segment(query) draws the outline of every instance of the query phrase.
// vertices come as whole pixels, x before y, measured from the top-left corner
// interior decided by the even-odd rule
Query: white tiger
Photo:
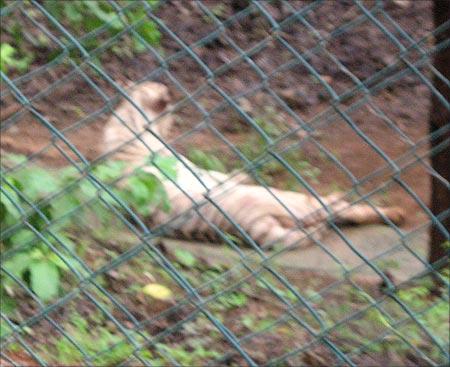
[[[232,175],[201,169],[180,154],[176,166],[177,174],[176,183],[166,179],[163,183],[171,204],[171,211],[156,210],[152,216],[152,222],[156,225],[161,225],[178,216],[180,220],[176,222],[175,229],[178,234],[187,239],[215,239],[219,230],[244,239],[248,236],[260,245],[269,246],[277,242],[289,245],[296,243],[309,243],[307,233],[315,233],[309,239],[320,238],[324,224],[331,215],[335,223],[342,224],[385,223],[380,213],[395,223],[401,223],[404,213],[398,208],[376,208],[363,204],[350,205],[335,194],[318,198],[300,193],[248,184],[249,178],[245,174]],[[141,112],[126,99],[119,105],[105,126],[103,146],[104,153],[115,152],[110,155],[113,159],[127,162],[130,168],[140,165],[154,152],[164,156],[173,156],[172,152],[162,141],[167,142],[172,122],[170,99],[168,88],[161,84],[153,82],[145,82],[130,92],[129,97],[145,114]],[[158,170],[153,166],[146,166],[145,170],[158,176]],[[232,222],[239,224],[239,231]]]

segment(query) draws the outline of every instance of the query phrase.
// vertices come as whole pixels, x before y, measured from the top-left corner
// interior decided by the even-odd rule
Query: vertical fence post
[[[442,223],[448,233],[445,233],[434,225],[431,227],[431,239],[429,253],[429,262],[432,264],[444,258],[447,251],[443,244],[449,240],[450,222],[450,217],[442,218]],[[437,177],[431,176],[431,183],[432,192],[431,205],[431,209],[434,215],[438,215],[449,208],[450,198],[450,191]],[[430,134],[450,123],[450,110],[440,102],[437,96],[432,94],[431,107],[429,125]],[[447,146],[441,151],[431,156],[431,163],[434,170],[448,182],[450,181],[450,147]],[[433,16],[435,28],[441,25],[450,19],[450,1],[446,0],[434,0]],[[436,53],[434,60],[434,66],[445,78],[450,79],[450,47],[446,47]],[[438,77],[434,75],[433,83],[437,90],[448,100],[450,100],[450,88]],[[437,45],[446,40],[450,39],[450,27],[435,35],[435,43]],[[445,141],[450,139],[450,131],[446,131],[441,135],[431,141],[431,149]],[[443,266],[444,262],[438,262],[437,267]]]

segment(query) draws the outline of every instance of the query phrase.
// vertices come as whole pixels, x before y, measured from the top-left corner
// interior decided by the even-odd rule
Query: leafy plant
[[[42,4],[46,11],[66,28],[70,33],[74,34],[84,49],[91,51],[98,48],[106,40],[123,33],[111,47],[111,53],[130,58],[138,54],[146,51],[146,44],[155,47],[160,44],[161,34],[156,23],[148,17],[148,12],[156,9],[159,4],[159,0],[148,0],[144,2],[140,2],[129,0],[120,0],[113,3],[101,0],[91,0],[87,1],[79,0],[66,1],[54,0],[44,0]],[[26,71],[34,58],[43,59],[42,51],[46,51],[46,58],[49,62],[68,50],[72,59],[79,60],[82,56],[77,48],[64,38],[60,40],[66,44],[61,47],[51,49],[53,43],[47,35],[37,28],[31,32],[24,24],[22,14],[10,13],[17,16],[11,16],[7,18],[2,26],[2,42],[4,33],[6,42],[1,44],[0,51],[1,71],[6,73],[14,69],[20,72]],[[42,22],[39,13],[30,2],[24,2],[22,9],[30,17]],[[99,64],[100,60],[93,55],[92,61]],[[3,5],[8,5],[12,1],[4,1]]]
[[[163,353],[160,354],[165,354],[169,356],[176,361],[182,366],[190,366],[199,365],[199,363],[207,361],[213,358],[218,358],[222,355],[220,353],[214,350],[204,348],[203,346],[199,346],[194,349],[190,351],[182,346],[173,347],[168,345],[162,344],[157,344],[157,350]]]
[[[11,69],[16,69],[21,72],[27,70],[32,60],[32,56],[28,55],[21,58],[17,58],[17,50],[12,46],[8,43],[0,43],[0,68],[2,72],[7,73]]]
[[[175,257],[178,263],[186,267],[187,268],[192,268],[197,265],[197,260],[196,258],[190,251],[182,249],[175,249],[174,254]]]
[[[133,24],[136,34],[128,35],[124,38],[124,44],[120,45],[115,45],[112,49],[115,53],[132,57],[134,52],[138,53],[145,51],[145,46],[139,39],[140,36],[144,41],[153,46],[159,45],[161,36],[156,23],[148,18],[146,7],[141,3],[135,3],[129,0],[124,0],[117,2],[120,8],[116,8],[107,2],[95,0],[85,1],[68,1],[46,0],[43,4],[53,16],[60,21],[66,24],[77,33],[87,33],[105,27],[111,37],[123,31],[128,25]],[[83,41],[89,49],[93,49],[99,46],[98,40],[94,38],[89,38]],[[157,7],[159,1],[145,1],[153,10]],[[119,10],[124,11],[119,14]]]
[[[297,182],[296,178],[289,174],[285,166],[273,158],[269,158],[257,167],[256,171],[261,178],[269,185],[277,184],[284,189],[293,189]],[[292,144],[282,149],[282,153],[279,154],[294,171],[305,177],[313,182],[317,182],[317,178],[320,174],[320,170],[309,163],[303,156],[300,150]],[[263,138],[256,132],[252,132],[243,143],[238,144],[238,148],[245,157],[251,161],[254,161],[264,155],[267,157],[267,144]],[[280,137],[283,133],[276,123],[270,122],[276,118],[276,113],[270,109],[266,109],[264,114],[254,119],[256,123],[270,138],[275,139]],[[240,161],[234,168],[240,168]]]
[[[208,170],[212,170],[222,172],[226,171],[225,167],[221,160],[211,153],[206,153],[198,149],[193,148],[188,151],[188,157],[193,163],[202,168]]]
[[[65,250],[74,251],[74,244],[68,237],[57,229],[54,234],[46,231],[46,222],[54,218],[52,204],[44,203],[38,206],[32,207],[47,195],[59,188],[59,184],[54,176],[40,168],[36,167],[31,169],[27,169],[14,173],[3,175],[2,192],[0,196],[0,223],[6,234],[2,236],[2,247],[15,251],[13,255],[3,261],[2,267],[13,276],[25,281],[41,300],[48,300],[58,294],[60,283],[60,270],[68,270],[68,264],[75,265],[72,259]],[[2,278],[2,288],[12,295],[15,282],[12,277]],[[49,245],[53,245],[63,254],[59,256],[50,249]],[[23,217],[27,218],[27,226],[21,222]]]
[[[226,309],[232,309],[241,307],[245,306],[248,302],[248,298],[244,293],[235,291],[237,292],[230,292],[225,294],[225,295],[218,298],[218,302],[223,305]]]
[[[99,311],[89,315],[88,319],[73,311],[64,326],[66,331],[84,352],[92,358],[92,365],[97,366],[108,366],[115,365],[127,359],[133,352],[134,348],[124,337],[121,333],[112,331],[107,327],[103,326],[105,322],[105,318]],[[41,347],[46,354],[51,357],[55,363],[66,365],[77,365],[84,360],[84,356],[80,351],[68,338],[51,338],[49,342]],[[140,354],[145,357],[151,357],[148,352],[143,350]]]
[[[71,239],[71,231],[74,211],[81,211],[86,218],[95,217],[106,229],[114,217],[108,204],[123,210],[119,198],[139,214],[145,216],[149,215],[157,206],[165,210],[170,210],[168,198],[161,181],[165,176],[158,177],[140,170],[126,179],[125,187],[119,191],[113,185],[124,176],[125,165],[120,162],[108,162],[92,168],[91,173],[94,178],[105,185],[106,189],[101,188],[81,175],[72,167],[53,172],[39,167],[29,166],[5,173],[2,177],[2,191],[0,197],[0,223],[2,227],[1,248],[7,250],[9,255],[2,262],[2,266],[11,276],[1,275],[1,291],[13,296],[16,283],[12,277],[21,278],[41,300],[47,301],[57,296],[61,285],[61,272],[68,272],[71,268],[83,271],[75,256],[75,245]],[[149,163],[156,166],[168,176],[174,178],[176,174],[173,159],[157,156]],[[4,160],[17,164],[24,157],[10,156]]]
[[[312,295],[316,309],[328,327],[339,325],[332,337],[341,350],[350,351],[361,348],[361,354],[373,356],[378,361],[378,355],[394,354],[403,360],[408,360],[412,353],[412,346],[434,360],[433,364],[440,365],[445,362],[446,357],[441,351],[448,346],[449,340],[448,326],[449,318],[448,287],[441,297],[432,296],[430,291],[435,286],[431,277],[425,277],[420,279],[416,279],[413,284],[397,290],[389,297],[377,300],[364,290],[349,286],[344,286],[324,296]],[[435,342],[430,340],[424,331],[423,327],[431,333],[441,348]]]
[[[267,284],[266,284],[262,281],[258,279],[255,283],[258,287],[267,291],[268,292],[272,292],[276,294],[278,297],[288,298],[287,299],[292,302],[297,302],[298,300],[297,296],[291,290],[287,289],[283,289],[277,286],[274,282],[269,279],[265,279],[266,283],[269,283]],[[298,290],[294,285],[292,289]],[[270,284],[270,288],[268,284]]]
[[[215,5],[211,8],[211,12],[217,17],[220,18],[224,18],[226,15],[227,8],[226,4],[222,3],[217,3],[219,4]]]

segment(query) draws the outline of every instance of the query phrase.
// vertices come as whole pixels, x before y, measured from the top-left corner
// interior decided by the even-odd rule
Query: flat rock
[[[187,249],[202,257],[211,263],[225,263],[231,266],[241,261],[246,263],[253,267],[260,267],[263,262],[267,265],[274,265],[278,268],[285,268],[290,271],[303,271],[325,273],[340,278],[350,276],[358,278],[363,278],[368,281],[380,281],[379,271],[388,271],[398,283],[421,273],[425,268],[429,240],[427,230],[422,230],[410,233],[406,235],[387,226],[379,225],[362,226],[343,228],[340,234],[332,232],[324,238],[321,245],[315,245],[290,251],[266,251],[259,253],[250,248],[242,248],[232,249],[229,245],[203,243],[164,239],[164,244],[170,248],[174,247]]]

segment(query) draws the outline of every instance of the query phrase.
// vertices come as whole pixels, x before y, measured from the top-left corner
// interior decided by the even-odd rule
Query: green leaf
[[[247,297],[245,294],[241,293],[232,293],[227,296],[227,302],[231,305],[238,307],[244,306],[247,302]]]
[[[14,66],[18,71],[23,72],[27,70],[33,59],[32,55],[28,55],[20,59],[15,59]]]
[[[2,317],[0,320],[0,338],[2,338],[6,335],[10,333],[12,330],[11,328]]]
[[[250,330],[252,330],[255,326],[255,321],[256,321],[254,316],[252,315],[244,315],[241,320],[242,324]]]
[[[40,198],[45,194],[49,194],[58,190],[60,185],[60,184],[56,177],[51,173],[47,170],[43,169],[39,167],[27,167],[15,173],[12,176],[20,182],[25,184],[23,186],[23,191],[30,199],[34,201]]]
[[[21,278],[24,271],[28,269],[33,260],[29,253],[18,253],[15,255],[10,259],[2,262],[2,267],[4,267],[4,269],[8,271],[15,276]]]
[[[61,182],[68,183],[74,182],[78,176],[79,178],[79,171],[73,166],[69,166],[67,167],[61,168],[58,172],[58,176]]]
[[[50,240],[54,246],[58,248],[62,253],[61,257],[52,251],[47,257],[49,261],[50,261],[54,264],[59,268],[65,271],[70,270],[67,264],[62,260],[64,260],[70,265],[78,269],[79,265],[77,261],[69,255],[69,257],[63,254],[69,251],[75,251],[75,246],[74,242],[65,235],[61,233],[56,233],[56,236],[59,242],[52,238]],[[66,248],[61,245],[63,244]]]
[[[0,63],[1,71],[6,73],[9,67],[11,67],[14,63],[14,56],[16,52],[16,50],[10,44],[6,43],[1,43],[0,46]]]
[[[75,22],[80,22],[83,20],[83,16],[79,8],[77,3],[73,2],[64,2],[63,5],[63,9],[64,13],[68,19],[72,22],[77,23]]]
[[[107,12],[102,9],[97,1],[86,1],[82,3],[88,7],[91,12],[100,20],[105,23],[106,23],[112,28],[118,30],[122,30],[123,26],[118,17],[114,12]]]
[[[79,271],[83,271],[83,270],[81,266],[74,258],[66,256],[59,257],[56,253],[52,253],[48,256],[48,260],[54,264],[55,266],[64,271],[68,271],[70,270],[69,266]]]
[[[40,261],[44,260],[46,256],[42,247],[34,247],[30,252],[29,250],[29,255],[33,260],[37,260]]]
[[[197,263],[197,260],[195,256],[190,252],[186,250],[182,249],[177,249],[173,252],[178,262],[186,267],[190,268],[194,267]]]
[[[140,212],[140,214],[145,215],[150,214],[152,209],[156,208],[157,206],[161,206],[164,211],[168,212],[170,209],[170,204],[168,196],[161,182],[157,177],[144,172],[141,179],[146,185],[149,190],[150,194],[148,198],[148,202],[144,203],[145,207],[144,209],[147,214]]]
[[[46,226],[46,222],[53,219],[53,215],[50,204],[45,204],[47,205],[41,205],[39,209],[40,213],[36,212],[38,211],[33,211],[33,214],[29,218],[28,222],[36,229],[42,231],[44,226]]]
[[[86,32],[89,32],[95,30],[103,25],[104,23],[101,19],[95,18],[97,17],[88,16],[88,17],[84,19],[83,24],[84,27]],[[92,46],[97,43],[92,42]]]
[[[13,177],[8,177],[7,181],[11,183],[16,189],[22,192],[23,190],[23,184],[15,178]]]
[[[153,10],[156,10],[160,4],[160,0],[146,0],[146,3],[151,7],[152,7]]]
[[[2,222],[8,212],[12,216],[17,219],[21,217],[20,213],[16,206],[13,203],[20,205],[20,201],[19,197],[15,191],[6,185],[2,185],[2,189],[6,192],[0,191],[0,218]]]
[[[166,176],[173,180],[176,180],[177,174],[177,167],[178,159],[175,157],[164,157],[159,155],[155,155],[152,160],[153,165],[163,172]]]
[[[36,294],[36,295],[44,301],[47,301],[57,296],[58,294],[60,283],[59,272],[57,266],[53,263],[49,261],[40,261],[32,263],[29,267],[30,273],[31,288]]]
[[[132,39],[133,43],[133,48],[137,53],[141,53],[146,51],[146,48],[142,41],[135,36],[134,35]]]
[[[111,161],[113,162],[108,162],[95,167],[94,172],[95,176],[100,180],[109,183],[118,179],[122,176],[125,166],[124,162],[116,161]]]
[[[134,176],[130,177],[128,181],[131,195],[132,195],[134,200],[139,203],[142,202],[148,202],[150,197],[152,196],[153,187],[153,183],[149,181],[145,182],[138,177]]]
[[[158,187],[158,191],[160,199],[161,207],[162,205],[162,210],[167,213],[169,212],[171,208],[171,204],[168,196],[167,193],[162,185],[159,185]]]
[[[9,315],[14,311],[17,306],[17,304],[15,300],[9,296],[2,290],[0,290],[0,306],[1,312],[7,315]],[[1,336],[1,331],[0,334]]]
[[[4,205],[0,201],[0,223],[2,230],[7,230],[11,227],[16,226],[18,223],[18,219],[9,214]],[[8,239],[5,239],[5,245],[8,241]]]
[[[16,53],[16,49],[7,43],[0,43],[0,68],[2,72],[6,73],[9,68],[14,68],[20,71],[26,70],[31,62],[32,58],[31,56],[23,57],[21,60],[15,57]]]
[[[10,243],[14,246],[24,246],[28,244],[35,239],[35,234],[30,230],[26,229],[23,229],[19,230],[13,235],[9,238]]]
[[[57,233],[56,236],[69,250],[74,251],[75,251],[76,246],[72,240],[70,239],[65,235],[61,233]],[[59,244],[60,243],[56,244],[59,245]]]
[[[97,196],[97,192],[98,190],[91,181],[89,181],[86,179],[80,183],[80,189],[83,194],[85,194],[87,199],[91,199],[96,196]]]
[[[55,218],[60,218],[70,212],[76,208],[80,205],[80,200],[72,192],[64,193],[64,196],[60,196],[52,200],[50,204],[51,206],[51,216]],[[70,220],[69,216],[64,220]]]
[[[152,21],[147,21],[140,25],[137,29],[137,31],[140,36],[151,45],[155,46],[160,44],[161,37],[161,33],[159,32],[158,27],[156,23]]]
[[[2,163],[6,162],[7,163],[12,163],[14,166],[19,165],[27,161],[27,157],[23,155],[19,154],[8,153],[3,159]]]
[[[212,154],[208,154],[198,149],[192,149],[188,152],[188,156],[191,161],[200,167],[204,169],[217,171],[225,173],[226,169],[222,162],[218,158]]]
[[[121,207],[116,198],[122,199],[125,203],[129,203],[131,199],[127,196],[123,190],[122,191],[112,188],[109,187],[109,189],[112,193],[111,194],[105,190],[101,190],[100,195],[100,197],[108,203],[108,204],[113,205],[117,207]]]
[[[60,6],[61,2],[53,0],[46,0],[44,3],[45,9],[53,16],[57,18],[60,18],[61,16],[61,10],[62,10]]]

